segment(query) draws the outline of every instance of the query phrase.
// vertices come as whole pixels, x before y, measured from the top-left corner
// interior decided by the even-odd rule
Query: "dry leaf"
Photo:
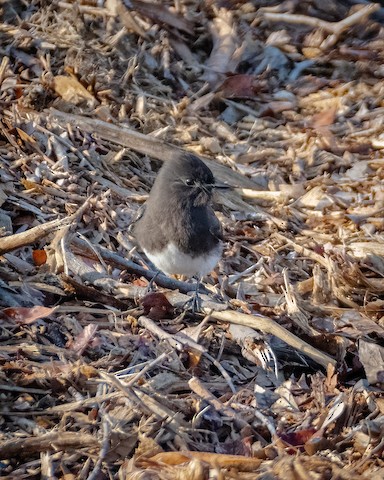
[[[81,104],[85,102],[91,108],[95,106],[98,102],[94,97],[74,76],[69,76],[59,75],[53,78],[53,87],[56,93],[60,96],[66,101],[73,104],[77,105]]]
[[[32,255],[33,261],[36,266],[40,266],[46,263],[47,259],[47,254],[45,250],[33,250]]]
[[[222,84],[218,89],[221,96],[226,98],[249,97],[253,97],[261,91],[265,90],[266,85],[266,81],[262,81],[257,77],[253,75],[245,74],[240,74],[238,75],[233,75],[226,78]]]
[[[160,320],[172,316],[174,309],[173,307],[164,294],[160,292],[150,292],[143,297],[140,301],[144,309],[144,315],[147,316],[153,320]]]
[[[9,319],[12,319],[15,323],[20,324],[28,324],[32,323],[37,320],[48,316],[52,314],[57,308],[49,308],[42,306],[35,306],[30,308],[22,307],[12,307],[4,309],[0,312],[4,315]]]

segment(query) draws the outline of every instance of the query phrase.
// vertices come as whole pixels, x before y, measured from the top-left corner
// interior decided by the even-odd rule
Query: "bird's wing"
[[[210,214],[212,222],[212,226],[210,228],[210,233],[215,237],[220,240],[224,240],[222,225],[212,210]]]
[[[134,231],[135,225],[143,216],[145,212],[146,206],[146,204],[144,204],[140,206],[133,218],[128,228],[128,233],[132,235],[134,235]]]

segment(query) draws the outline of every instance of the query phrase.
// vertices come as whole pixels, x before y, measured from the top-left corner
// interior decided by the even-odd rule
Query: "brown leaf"
[[[48,316],[52,314],[57,308],[51,308],[40,306],[35,306],[30,308],[22,307],[14,307],[3,309],[1,313],[9,319],[13,320],[16,324],[28,324],[32,323],[37,320]]]
[[[202,353],[192,349],[188,351],[188,368],[195,368],[200,362],[202,355]]]
[[[40,266],[46,263],[47,259],[47,255],[45,250],[33,250],[32,255],[33,261],[36,266]]]
[[[163,293],[157,292],[150,292],[141,299],[141,303],[144,309],[144,314],[153,320],[160,320],[166,318],[173,314],[173,307]]]
[[[98,103],[94,97],[76,78],[72,76],[59,75],[54,78],[53,83],[53,87],[56,93],[60,96],[66,101],[72,103],[76,105],[86,102],[91,107]]]
[[[254,75],[244,74],[230,76],[226,78],[219,89],[221,96],[226,98],[247,97],[254,97],[256,94],[265,89],[265,81],[261,81],[257,79]]]
[[[316,429],[314,428],[309,428],[307,429],[299,430],[294,432],[286,433],[281,434],[280,437],[283,441],[293,446],[304,446],[312,436],[316,433]]]

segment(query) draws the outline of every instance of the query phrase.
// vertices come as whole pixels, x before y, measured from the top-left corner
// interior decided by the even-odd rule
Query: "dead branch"
[[[373,13],[380,9],[380,4],[371,4],[362,7],[361,9],[342,20],[337,22],[330,22],[314,17],[310,17],[305,15],[282,13],[278,13],[266,12],[262,14],[265,19],[270,21],[297,24],[304,24],[316,28],[320,28],[331,34],[336,34],[340,35],[343,31],[360,22]]]
[[[279,13],[265,12],[262,14],[265,19],[274,22],[279,22],[295,24],[304,24],[316,28],[320,28],[332,35],[323,41],[320,47],[324,50],[335,44],[338,40],[341,34],[352,26],[361,22],[373,13],[380,9],[380,4],[370,4],[364,6],[356,12],[342,20],[337,22],[330,22],[322,20],[321,19],[304,15],[300,15],[284,13]]]
[[[67,227],[78,218],[79,219],[89,204],[90,197],[75,213],[63,219],[59,219],[36,226],[24,232],[0,238],[0,254],[4,254],[17,248],[32,244],[43,238],[49,234],[63,227]]]
[[[262,460],[255,458],[251,458],[240,455],[233,455],[191,451],[183,451],[179,452],[162,452],[149,459],[152,462],[157,462],[168,465],[189,462],[192,458],[209,464],[213,468],[234,469],[239,472],[246,472],[244,471],[254,472],[258,469],[262,462]]]
[[[144,268],[130,260],[128,260],[113,252],[104,247],[97,246],[97,250],[105,261],[111,263],[115,266],[124,270],[127,270],[145,278],[150,281],[158,272]],[[190,292],[194,287],[191,283],[184,282],[173,279],[162,274],[156,275],[156,284],[165,288],[173,290],[178,290],[184,293]],[[86,241],[77,238],[72,239],[72,244],[81,249],[82,253],[86,252],[92,259],[95,255],[94,253],[90,248]],[[120,283],[118,288],[124,288],[124,284]],[[138,293],[136,289],[134,293]]]
[[[86,132],[96,135],[100,138],[132,149],[133,150],[149,156],[158,160],[165,161],[185,151],[185,150],[167,143],[149,135],[142,134],[131,129],[84,116],[65,113],[54,109],[52,109],[44,113],[39,115],[44,117],[48,116],[63,126],[66,124],[70,124],[80,130]],[[240,187],[254,189],[256,184],[253,181],[229,168],[205,157],[201,157],[207,164],[217,178],[221,181],[237,185]]]
[[[0,444],[0,459],[6,459],[14,457],[22,457],[34,453],[49,450],[77,450],[82,448],[99,447],[100,444],[97,438],[93,435],[77,432],[56,432],[38,436],[6,441]]]
[[[263,332],[274,335],[309,357],[316,362],[326,368],[330,362],[330,364],[335,365],[336,361],[331,357],[318,350],[296,336],[266,316],[258,315],[249,315],[229,310],[223,311],[213,311],[209,312],[208,309],[205,313],[210,314],[214,319],[247,326]]]
[[[243,426],[248,425],[233,409],[221,403],[203,384],[197,377],[193,377],[189,380],[188,384],[192,391],[205,401],[214,407],[214,409],[222,415],[238,422]]]
[[[0,254],[3,254],[25,246],[30,245],[40,240],[49,234],[62,227],[71,223],[74,217],[75,216],[70,216],[66,218],[54,220],[37,226],[23,232],[0,238]]]

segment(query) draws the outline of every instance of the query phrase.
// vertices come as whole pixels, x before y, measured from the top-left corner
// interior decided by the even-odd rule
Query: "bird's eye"
[[[186,185],[189,186],[193,186],[194,184],[194,183],[193,179],[186,179],[185,182]]]

